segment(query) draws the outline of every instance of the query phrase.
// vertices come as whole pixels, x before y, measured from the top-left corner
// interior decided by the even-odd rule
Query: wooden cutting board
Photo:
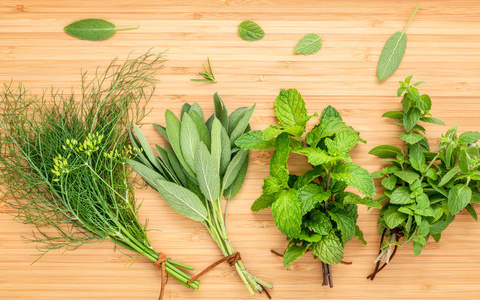
[[[218,91],[230,109],[258,103],[251,125],[255,129],[262,129],[274,122],[273,101],[281,88],[297,88],[306,100],[308,111],[319,111],[331,104],[340,111],[347,123],[358,129],[369,144],[357,146],[353,153],[354,161],[372,171],[380,169],[379,160],[367,154],[372,147],[385,143],[400,144],[396,137],[399,130],[392,122],[381,118],[383,112],[401,107],[396,92],[398,81],[409,75],[426,82],[420,90],[431,95],[433,102],[432,116],[445,120],[447,127],[458,124],[461,131],[480,130],[480,1],[423,1],[408,30],[408,46],[401,66],[391,78],[380,84],[376,78],[377,59],[387,38],[396,31],[401,31],[415,6],[415,1],[276,1],[270,0],[122,1],[58,1],[2,0],[0,4],[0,83],[23,82],[36,93],[52,86],[68,90],[79,87],[81,70],[93,72],[97,66],[106,66],[115,56],[124,59],[130,52],[139,55],[152,48],[154,52],[165,52],[169,60],[158,74],[159,83],[151,104],[152,112],[145,121],[163,123],[165,108],[178,112],[184,102],[199,102],[208,114],[212,113],[212,94]],[[345,260],[354,264],[334,266],[334,289],[321,286],[320,262],[307,255],[293,264],[291,270],[284,269],[280,258],[270,254],[270,248],[281,252],[286,245],[285,238],[276,228],[269,210],[253,213],[249,207],[261,192],[262,179],[268,175],[269,151],[251,153],[250,168],[242,191],[230,205],[229,232],[236,250],[241,252],[245,264],[251,273],[276,285],[271,294],[276,300],[293,299],[480,299],[478,280],[480,276],[480,226],[467,215],[460,215],[444,234],[440,243],[429,242],[420,257],[415,257],[409,245],[399,251],[393,263],[372,282],[364,278],[372,271],[379,241],[376,224],[378,211],[360,208],[359,224],[369,244],[363,247],[356,239],[346,246]],[[26,243],[22,236],[29,237],[34,227],[14,222],[12,209],[0,203],[0,299],[157,299],[159,292],[161,273],[142,257],[129,268],[123,266],[130,260],[129,253],[114,252],[112,243],[108,241],[83,246],[74,251],[48,253],[33,265],[39,253],[34,243]],[[196,266],[199,271],[222,256],[203,226],[177,214],[164,203],[157,193],[145,188],[136,194],[143,203],[140,212],[142,220],[149,219],[149,235],[155,248],[182,262]],[[198,291],[188,290],[171,278],[167,286],[165,299],[252,299],[235,272],[226,263],[205,276]],[[74,39],[63,32],[64,25],[83,18],[104,18],[120,26],[139,25],[140,29],[120,32],[106,41],[92,42]],[[316,55],[300,56],[292,53],[297,42],[303,35],[313,32],[323,36],[323,48]],[[261,41],[244,42],[236,35],[237,25],[247,19],[256,21],[267,33]],[[206,62],[210,56],[218,84],[190,82]],[[426,126],[434,148],[438,145],[438,138],[447,128],[432,125]],[[150,125],[143,128],[152,143],[163,142]],[[293,158],[290,163],[294,170],[300,171],[301,159]]]

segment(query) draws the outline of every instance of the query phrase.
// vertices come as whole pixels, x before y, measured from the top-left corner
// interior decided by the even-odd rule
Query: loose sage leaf
[[[294,52],[297,54],[305,55],[309,55],[313,54],[317,52],[321,49],[322,45],[321,37],[320,37],[316,34],[311,33],[304,36],[298,43],[295,48]]]
[[[408,26],[411,21],[417,10],[419,5],[417,4],[414,11],[402,32],[397,32],[392,35],[387,41],[385,45],[380,56],[377,67],[377,76],[379,81],[383,81],[389,77],[395,72],[399,65],[404,55],[406,49],[407,41],[407,37],[405,33]]]
[[[213,202],[220,198],[220,179],[219,174],[210,154],[206,146],[201,142],[200,142],[195,152],[194,168],[199,185],[201,191],[207,200]]]
[[[243,39],[247,41],[254,41],[259,40],[263,38],[265,34],[261,27],[256,23],[252,21],[248,20],[246,20],[241,23],[238,27],[238,35]]]
[[[283,259],[284,265],[287,270],[294,261],[303,256],[306,251],[308,247],[309,243],[304,243],[300,245],[298,245],[294,242],[290,242],[287,247],[283,255]]]
[[[170,207],[180,214],[193,220],[202,222],[208,219],[208,214],[206,209],[203,203],[198,196],[189,190],[181,186],[174,183],[163,180],[157,180],[156,184],[159,192]]]
[[[116,28],[114,24],[105,20],[101,19],[82,19],[84,20],[77,21],[70,24],[65,27],[64,30],[67,34],[79,39],[94,41],[104,40],[110,37],[115,34],[117,30],[134,29],[139,27],[137,26],[133,26]]]

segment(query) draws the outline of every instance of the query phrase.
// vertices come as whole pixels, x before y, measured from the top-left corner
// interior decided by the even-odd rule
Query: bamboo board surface
[[[230,109],[258,103],[252,121],[252,129],[263,129],[274,122],[273,102],[280,88],[297,88],[306,100],[309,112],[320,111],[329,104],[339,109],[347,123],[357,129],[369,143],[356,146],[352,156],[354,161],[372,171],[380,169],[379,160],[367,154],[372,147],[385,143],[400,144],[396,137],[399,131],[392,122],[381,118],[383,112],[401,107],[396,96],[397,82],[412,74],[416,80],[427,81],[420,89],[433,99],[433,116],[444,120],[448,127],[458,123],[461,131],[480,130],[480,1],[424,1],[408,29],[408,44],[404,59],[396,73],[381,85],[376,78],[377,60],[387,37],[403,28],[417,2],[411,1],[280,1],[267,0],[127,1],[25,1],[1,0],[0,5],[0,83],[23,82],[36,93],[51,86],[68,89],[80,87],[80,69],[93,72],[97,66],[106,66],[114,57],[125,58],[131,51],[138,56],[151,48],[158,53],[167,50],[167,61],[157,77],[160,81],[150,105],[152,112],[145,121],[163,124],[165,108],[178,112],[184,102],[199,102],[208,115],[213,112],[212,95],[217,90]],[[409,245],[399,251],[393,263],[372,282],[365,278],[373,269],[379,241],[376,224],[378,211],[360,208],[359,224],[369,244],[365,247],[355,240],[347,244],[345,258],[354,264],[333,266],[335,288],[321,287],[321,263],[308,255],[294,263],[290,270],[285,270],[280,258],[272,255],[270,249],[282,251],[286,245],[284,236],[276,229],[270,211],[250,212],[250,206],[261,192],[262,179],[268,176],[269,151],[251,153],[250,168],[242,191],[231,203],[228,227],[233,244],[251,273],[276,285],[271,294],[276,299],[480,299],[480,267],[480,226],[467,215],[462,215],[445,231],[439,244],[429,241],[420,257],[415,257]],[[73,252],[51,252],[31,266],[38,253],[34,244],[25,242],[22,236],[29,236],[34,227],[14,222],[12,209],[0,203],[0,299],[156,299],[159,293],[160,274],[147,259],[141,258],[129,268],[122,268],[130,259],[126,254],[113,251],[113,243],[106,241],[83,246]],[[149,235],[154,247],[181,262],[194,265],[199,271],[222,256],[202,225],[182,217],[169,208],[153,190],[145,189],[137,192],[138,199],[144,201],[140,211],[142,221],[148,218],[151,231]],[[164,299],[252,299],[235,271],[225,263],[204,277],[199,291],[188,290],[171,278]],[[64,34],[63,26],[82,18],[104,18],[119,26],[139,25],[140,29],[120,32],[103,42],[80,41]],[[293,48],[302,35],[313,32],[323,36],[323,48],[319,53],[309,56],[293,55]],[[236,35],[237,25],[246,18],[257,22],[267,34],[261,41],[244,42]],[[211,60],[218,84],[191,82],[208,56]],[[438,146],[438,137],[446,128],[426,125],[433,147]],[[143,130],[153,144],[163,142],[148,123]],[[296,171],[304,161],[294,157],[290,163]]]

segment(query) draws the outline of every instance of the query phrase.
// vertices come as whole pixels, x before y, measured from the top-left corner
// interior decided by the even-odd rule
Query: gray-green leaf
[[[261,27],[256,23],[252,21],[248,20],[246,20],[241,23],[238,27],[238,35],[243,39],[247,41],[254,41],[259,40],[263,38],[265,34]]]
[[[298,43],[295,48],[294,52],[297,54],[305,55],[309,55],[313,54],[317,52],[321,49],[322,45],[321,38],[316,34],[311,33],[304,36]]]
[[[196,152],[194,168],[196,174],[200,189],[205,198],[212,202],[217,200],[220,196],[220,179],[219,174],[214,163],[210,154],[206,146],[202,143],[200,143],[197,148],[195,152]]]
[[[139,27],[137,26],[133,26],[117,28],[112,23],[102,19],[84,19],[79,21],[74,22],[66,26],[64,29],[66,33],[76,38],[80,39],[93,41],[104,40],[114,35],[117,30],[130,29],[134,29]]]
[[[378,62],[377,69],[377,76],[379,81],[383,81],[392,75],[398,67],[404,55],[407,43],[407,35],[403,32],[396,32],[388,39],[383,49]]]

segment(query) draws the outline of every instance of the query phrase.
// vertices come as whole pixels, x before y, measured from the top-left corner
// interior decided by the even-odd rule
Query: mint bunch
[[[380,213],[379,230],[382,236],[379,255],[375,261],[377,264],[375,270],[368,278],[373,280],[376,274],[388,264],[395,254],[399,245],[412,243],[414,255],[419,255],[431,236],[438,243],[442,233],[455,218],[455,214],[465,208],[476,221],[477,216],[471,204],[480,202],[480,196],[477,182],[480,178],[479,146],[475,143],[480,139],[480,133],[470,131],[457,135],[457,126],[453,126],[441,137],[437,152],[431,152],[428,140],[424,135],[426,129],[419,122],[445,125],[442,121],[431,117],[430,113],[432,102],[428,95],[419,93],[417,86],[423,82],[410,84],[412,76],[408,76],[400,85],[396,95],[402,96],[402,109],[386,112],[383,117],[399,120],[395,123],[405,130],[398,135],[404,141],[404,150],[392,145],[381,145],[371,149],[370,153],[392,163],[371,175],[375,178],[383,178],[381,184],[387,190],[376,201],[390,200],[383,207]],[[379,267],[382,260],[384,265]]]
[[[357,204],[364,204],[370,207],[381,208],[380,204],[371,198],[375,192],[374,183],[368,171],[353,163],[348,153],[359,141],[365,142],[353,128],[345,124],[337,110],[330,106],[324,109],[318,124],[310,131],[305,134],[307,122],[314,116],[308,116],[305,103],[299,92],[294,89],[282,90],[275,101],[275,113],[280,126],[270,126],[263,131],[257,130],[245,133],[234,144],[245,150],[276,148],[270,162],[270,176],[264,180],[263,193],[252,205],[252,210],[256,211],[271,207],[276,227],[287,236],[289,243],[284,253],[284,265],[288,269],[291,263],[309,251],[322,261],[324,285],[333,286],[330,266],[340,263],[344,256],[344,245],[354,237],[365,243],[362,232],[356,224],[357,216]],[[300,175],[290,174],[287,161],[291,153],[307,156],[312,169]],[[344,191],[350,184],[368,197],[362,197],[354,193]]]

